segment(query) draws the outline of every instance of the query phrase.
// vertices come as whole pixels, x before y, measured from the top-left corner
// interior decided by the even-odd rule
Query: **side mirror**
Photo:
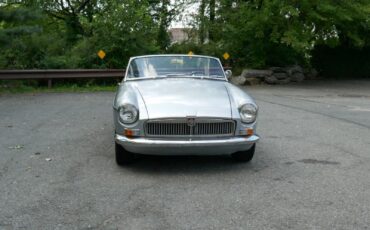
[[[228,80],[229,79],[230,79],[232,75],[232,71],[231,70],[227,70],[226,69],[225,74]]]

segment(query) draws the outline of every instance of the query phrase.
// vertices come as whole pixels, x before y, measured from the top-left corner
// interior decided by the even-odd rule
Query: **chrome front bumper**
[[[253,146],[259,139],[259,135],[255,135],[248,137],[228,137],[213,139],[198,139],[194,140],[190,139],[175,140],[168,139],[164,140],[162,139],[146,138],[142,137],[134,138],[128,138],[124,136],[116,134],[115,139],[116,143],[121,145],[128,151],[141,154],[162,155],[225,155],[240,151],[247,150]]]

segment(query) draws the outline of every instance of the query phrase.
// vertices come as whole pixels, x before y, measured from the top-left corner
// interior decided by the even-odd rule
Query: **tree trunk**
[[[161,49],[164,50],[168,47],[169,43],[169,37],[167,31],[167,29],[169,25],[169,18],[168,5],[170,4],[170,0],[162,0],[162,6],[160,12],[160,18],[158,34],[157,41]]]
[[[199,38],[200,44],[204,44],[205,40],[206,33],[205,28],[205,16],[206,0],[202,0],[201,3],[199,11],[199,18],[200,22],[199,27]]]
[[[212,41],[214,40],[214,29],[215,15],[216,7],[215,0],[210,0],[209,6],[210,10],[209,19],[210,19],[209,34],[209,40]]]

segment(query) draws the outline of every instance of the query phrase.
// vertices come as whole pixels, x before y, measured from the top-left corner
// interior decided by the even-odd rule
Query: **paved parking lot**
[[[144,157],[129,167],[118,167],[114,160],[112,113],[113,93],[73,93],[0,95],[0,229],[369,229],[370,223],[370,81],[343,81],[339,82],[317,81],[297,85],[277,86],[258,86],[246,89],[256,100],[260,107],[258,131],[262,138],[257,147],[255,159],[249,164],[236,163],[227,157]]]

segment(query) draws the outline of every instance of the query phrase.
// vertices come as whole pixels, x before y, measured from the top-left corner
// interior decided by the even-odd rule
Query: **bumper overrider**
[[[234,153],[240,151],[244,151],[250,148],[259,140],[259,136],[255,134],[250,136],[238,136],[209,139],[195,139],[190,138],[184,139],[165,139],[142,137],[127,137],[123,135],[115,134],[115,142],[121,145],[128,151],[139,154],[162,155],[225,155]]]

